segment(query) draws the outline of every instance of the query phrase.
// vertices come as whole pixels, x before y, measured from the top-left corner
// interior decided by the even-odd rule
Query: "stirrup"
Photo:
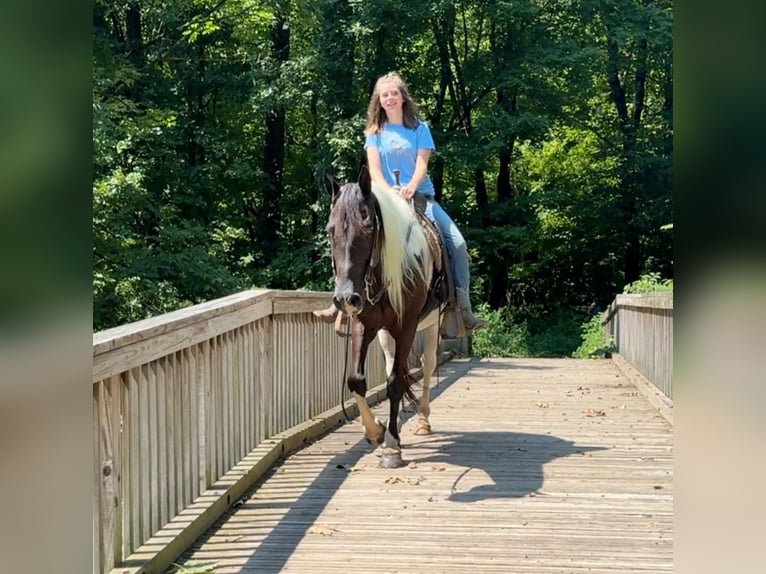
[[[337,335],[341,337],[351,337],[350,328],[350,324],[351,318],[342,312],[339,311],[335,320],[335,326],[334,328]],[[343,325],[344,319],[347,319],[349,327],[347,331],[343,331]]]
[[[467,332],[459,308],[449,304],[444,310],[440,335],[443,340],[459,340],[463,338]]]

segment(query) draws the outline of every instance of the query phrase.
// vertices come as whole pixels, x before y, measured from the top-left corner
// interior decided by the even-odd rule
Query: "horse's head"
[[[358,183],[346,183],[341,185],[330,176],[325,175],[325,185],[332,196],[331,210],[327,230],[329,237],[333,262],[335,286],[333,302],[338,309],[350,315],[356,315],[362,311],[367,296],[365,280],[370,281],[369,272],[374,269],[380,258],[380,236],[382,228],[378,221],[376,200],[371,190],[371,181],[365,169],[360,176]]]

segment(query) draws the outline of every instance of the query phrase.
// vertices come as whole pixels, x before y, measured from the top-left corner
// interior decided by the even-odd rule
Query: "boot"
[[[318,318],[323,322],[330,324],[334,322],[338,313],[338,310],[332,302],[327,309],[321,310],[316,310],[311,313]]]
[[[477,329],[484,327],[488,324],[486,320],[477,317],[473,314],[468,291],[460,288],[455,288],[458,306],[461,310],[461,316],[464,324],[466,335]]]

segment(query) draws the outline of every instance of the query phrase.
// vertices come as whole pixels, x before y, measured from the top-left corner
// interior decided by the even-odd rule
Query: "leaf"
[[[327,525],[320,524],[312,526],[308,529],[308,534],[318,534],[324,536],[331,536],[338,531],[336,529]]]
[[[582,411],[586,416],[591,417],[601,417],[606,415],[605,411],[592,408],[589,408]]]
[[[217,566],[217,562],[189,562],[183,565],[173,563],[176,569],[174,574],[207,574],[214,573],[214,571]]]

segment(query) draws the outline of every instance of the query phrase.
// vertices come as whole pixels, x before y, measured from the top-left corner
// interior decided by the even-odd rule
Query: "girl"
[[[418,191],[426,200],[425,216],[434,223],[441,232],[447,252],[456,289],[457,304],[460,308],[466,333],[487,325],[486,321],[473,315],[469,295],[469,260],[466,242],[452,219],[435,200],[434,187],[427,170],[431,153],[435,146],[428,126],[418,119],[417,108],[399,74],[390,72],[378,79],[368,106],[365,147],[371,179],[383,187],[408,199]],[[326,310],[313,312],[316,316],[327,322],[333,322],[338,310],[332,306]],[[394,173],[398,169],[400,176],[400,187],[396,187]]]

